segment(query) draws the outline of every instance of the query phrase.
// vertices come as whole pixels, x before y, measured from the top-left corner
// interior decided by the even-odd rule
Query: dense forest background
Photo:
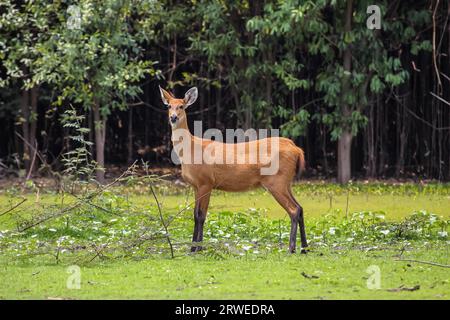
[[[4,177],[18,175],[29,178],[64,170],[67,156],[75,152],[87,161],[93,159],[107,168],[112,165],[126,165],[141,157],[153,167],[170,166],[170,129],[165,108],[160,99],[158,85],[171,90],[180,98],[191,85],[199,88],[199,99],[188,111],[189,122],[203,120],[203,128],[278,128],[306,151],[307,173],[310,177],[337,178],[340,183],[353,178],[405,178],[449,180],[450,174],[450,1],[434,0],[357,1],[353,0],[222,1],[218,0],[168,1],[107,0],[53,1],[18,1],[2,0],[0,5],[0,174]],[[371,4],[380,7],[380,29],[368,28],[368,21],[376,24],[376,11],[367,10]],[[103,181],[104,175],[97,171],[97,180]]]

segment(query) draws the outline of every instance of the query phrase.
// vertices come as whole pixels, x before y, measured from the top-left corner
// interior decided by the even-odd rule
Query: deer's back
[[[191,185],[197,188],[208,184],[211,188],[228,191],[243,191],[271,184],[275,182],[281,184],[289,184],[295,176],[299,154],[302,152],[290,139],[275,137],[251,141],[246,143],[226,144],[209,140],[202,140],[197,138],[195,143],[201,143],[204,154],[212,150],[222,150],[222,154],[218,153],[215,163],[187,164],[182,164],[182,175],[184,180]],[[276,170],[274,175],[262,175],[261,169],[270,166],[278,155],[278,170]],[[257,157],[250,161],[251,157],[260,152],[260,148],[267,151],[268,157]],[[242,159],[246,160],[242,164]]]

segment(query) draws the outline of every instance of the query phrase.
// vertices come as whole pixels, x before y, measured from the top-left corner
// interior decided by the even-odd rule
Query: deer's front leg
[[[201,245],[195,244],[203,242],[203,229],[206,218],[209,202],[211,192],[211,188],[200,188],[198,192],[196,192],[196,200],[194,212],[194,227],[193,240],[192,238],[193,245],[191,248],[191,252],[195,252],[202,249]]]

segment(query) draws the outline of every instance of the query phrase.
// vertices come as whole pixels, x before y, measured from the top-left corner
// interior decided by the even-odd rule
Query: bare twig
[[[96,246],[93,247],[96,252],[96,254],[87,262],[89,263],[91,262],[98,257],[104,257],[103,252],[107,247],[109,244],[109,242],[105,244],[99,249],[98,250]]]
[[[25,198],[23,199],[22,200],[22,201],[15,205],[11,208],[4,212],[0,214],[0,216],[2,216],[12,211],[21,205],[26,201],[28,200]]]
[[[435,74],[437,79],[438,89],[440,93],[442,89],[442,83],[441,81],[439,69],[437,61],[437,57],[438,53],[436,51],[436,14],[441,0],[437,0],[432,16],[432,23],[433,27],[432,34],[432,41],[433,65],[435,70]]]
[[[446,268],[450,268],[450,265],[446,265],[438,263],[427,261],[418,260],[410,259],[395,259],[395,261],[413,262],[418,263],[426,264],[430,265],[435,266]]]
[[[38,150],[27,141],[25,139],[21,134],[16,131],[15,130],[15,134],[28,146],[36,152],[36,154],[43,163],[46,163],[45,159],[42,157]]]
[[[86,203],[87,204],[93,207],[103,211],[110,214],[117,215],[119,215],[118,214],[114,212],[96,204],[92,203],[92,202],[90,199],[82,198],[71,192],[68,192],[70,195],[81,201],[85,201]]]
[[[450,106],[450,102],[446,100],[445,100],[441,97],[432,92],[430,92],[430,94],[442,102]]]
[[[174,258],[174,252],[173,247],[168,230],[167,224],[166,223],[163,217],[160,203],[158,199],[154,190],[153,186],[150,183],[150,189],[153,196],[157,204],[158,209],[161,222],[165,231],[166,236],[170,249],[171,253],[171,257]]]
[[[35,140],[35,145],[32,161],[26,177],[26,180],[29,180],[31,176],[35,163],[37,152],[37,140]]]
[[[450,127],[437,127],[433,125],[433,124],[426,120],[422,118],[415,113],[411,110],[405,105],[404,107],[406,111],[416,118],[417,119],[421,121],[425,124],[437,131],[444,130],[450,130]]]
[[[346,219],[348,219],[349,203],[349,194],[350,190],[347,191],[346,207]]]
[[[416,291],[420,289],[420,285],[416,285],[412,287],[406,287],[403,285],[401,285],[401,286],[397,288],[387,289],[386,291],[392,292],[409,291]]]
[[[125,175],[130,173],[130,168],[133,168],[137,161],[137,159],[132,165],[128,167],[126,171],[125,171],[117,178],[108,184],[100,187],[97,191],[90,194],[85,197],[79,199],[79,201],[67,208],[63,209],[56,213],[52,215],[47,216],[31,224],[26,226],[18,231],[22,232],[34,227],[42,223],[54,218],[60,217],[78,207],[84,204],[94,198],[113,185],[122,180]]]

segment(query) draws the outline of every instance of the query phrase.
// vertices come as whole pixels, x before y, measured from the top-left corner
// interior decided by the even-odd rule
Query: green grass
[[[141,261],[117,261],[81,267],[81,286],[79,290],[66,288],[67,277],[66,266],[42,264],[34,262],[15,265],[2,264],[0,268],[0,299],[42,299],[53,298],[76,299],[115,299],[119,298],[128,299],[450,299],[450,274],[448,269],[420,264],[395,261],[393,255],[399,253],[389,250],[384,250],[364,252],[352,250],[335,251],[331,250],[320,250],[306,255],[271,254],[263,257],[246,257],[215,260],[201,254],[193,256],[183,256],[173,259],[152,258]],[[448,263],[449,249],[435,247],[404,253],[404,257],[411,257]],[[381,273],[380,289],[375,290],[367,288],[367,268],[372,265],[379,266]],[[402,286],[408,287],[420,286],[420,290],[392,292],[388,291]],[[306,278],[302,273],[319,277],[314,279]]]
[[[382,211],[386,213],[386,218],[394,220],[403,218],[419,208],[443,216],[450,217],[449,202],[450,204],[450,196],[422,195],[417,196],[403,195],[381,195],[373,194],[368,196],[363,194],[349,195],[348,212],[369,211]],[[268,192],[260,191],[255,192],[235,193],[228,193],[218,192],[212,196],[209,211],[213,212],[228,211],[244,211],[250,207],[257,208],[264,208],[267,212],[268,216],[275,218],[285,217],[286,213]],[[333,195],[330,206],[330,197],[324,194],[314,195],[302,195],[301,191],[296,191],[296,198],[303,206],[306,219],[311,218],[318,218],[324,215],[330,208],[340,210],[344,215],[347,210],[347,194]],[[175,208],[180,202],[180,197],[174,196],[168,196],[164,203],[167,208]],[[131,198],[134,201],[143,203],[148,202],[153,202],[153,199],[143,196],[136,196]]]
[[[441,187],[430,187],[420,192],[415,185],[408,184],[396,186],[390,185],[356,185],[347,195],[347,189],[333,184],[299,184],[293,187],[295,196],[304,208],[305,218],[320,218],[327,212],[331,210],[339,210],[342,214],[363,211],[381,211],[385,213],[387,220],[398,220],[418,210],[425,210],[444,217],[450,217],[450,185],[437,185]],[[209,212],[234,211],[244,211],[250,208],[262,208],[271,218],[281,218],[287,215],[281,207],[267,191],[260,189],[248,192],[230,193],[218,191],[213,191],[209,208]],[[187,189],[181,193],[170,190],[162,198],[162,203],[165,211],[174,211],[187,203],[192,205],[194,199],[191,191]],[[119,192],[136,206],[155,205],[155,201],[148,191],[135,193],[131,190],[126,189]],[[60,205],[61,201],[60,197],[52,193],[47,194],[40,194],[38,198],[33,194],[25,194],[24,197],[28,199],[26,205],[31,205],[37,201],[42,204]],[[0,194],[0,207],[7,207],[8,202],[15,203],[8,194]],[[74,198],[67,195],[63,203],[67,205],[74,202]],[[7,223],[4,219],[0,223]]]
[[[155,233],[159,236],[131,249],[124,249],[124,244],[132,243],[143,230],[159,230],[158,213],[154,200],[146,188],[118,187],[97,198],[95,203],[108,211],[86,205],[67,216],[56,218],[23,232],[16,232],[17,222],[69,206],[77,200],[67,194],[64,203],[56,193],[23,193],[9,190],[0,195],[0,213],[26,197],[28,201],[12,212],[0,217],[0,299],[42,299],[53,298],[76,299],[307,299],[450,299],[450,269],[421,263],[396,261],[399,257],[450,265],[450,249],[448,235],[443,235],[448,229],[450,213],[450,185],[413,185],[355,184],[347,188],[331,184],[308,183],[295,186],[294,192],[304,207],[307,231],[312,251],[307,255],[287,255],[289,220],[279,205],[264,191],[237,193],[216,192],[212,198],[209,216],[205,226],[205,251],[192,255],[187,252],[193,226],[191,208],[177,216],[179,210],[192,201],[192,196],[187,190],[158,188],[165,218],[175,217],[168,228],[175,246],[175,258],[171,259],[166,240],[160,232]],[[81,267],[81,289],[67,289],[67,267],[75,264]],[[368,266],[380,267],[381,288],[375,290],[367,288]],[[397,288],[412,288],[419,285],[419,290],[403,291]],[[96,253],[104,244],[108,245],[99,257]]]

